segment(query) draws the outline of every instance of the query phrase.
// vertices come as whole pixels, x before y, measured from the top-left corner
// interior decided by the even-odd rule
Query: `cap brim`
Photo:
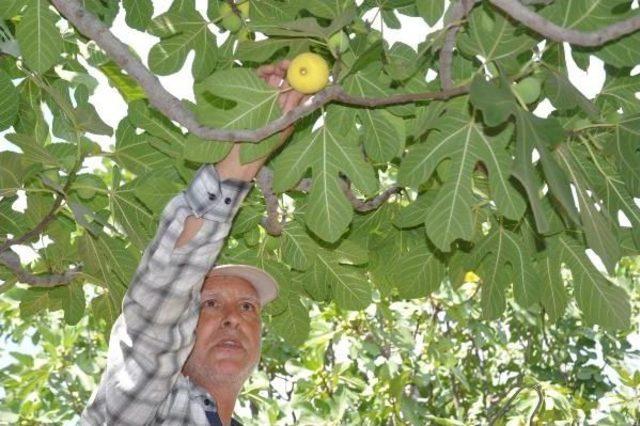
[[[270,302],[276,298],[278,294],[278,286],[277,282],[272,276],[262,269],[248,265],[236,264],[228,264],[213,267],[206,276],[216,275],[233,276],[242,278],[249,282],[256,290],[262,306]]]

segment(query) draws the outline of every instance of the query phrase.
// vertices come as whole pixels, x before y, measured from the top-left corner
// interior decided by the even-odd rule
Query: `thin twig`
[[[272,188],[273,174],[273,170],[263,166],[256,177],[256,182],[260,188],[265,199],[267,215],[263,220],[262,224],[265,229],[270,235],[277,236],[282,233],[283,222],[279,220],[278,199]],[[369,200],[361,200],[352,192],[348,181],[342,180],[342,188],[344,193],[356,211],[361,212],[367,212],[376,209],[393,195],[402,191],[402,187],[393,186]],[[306,177],[297,185],[296,190],[306,192],[310,191],[312,180]]]
[[[567,42],[573,45],[589,47],[593,47],[600,46],[608,42],[632,33],[640,29],[640,14],[622,21],[617,22],[595,31],[582,31],[561,27],[546,19],[540,15],[529,9],[518,1],[512,0],[490,0],[490,3],[499,8],[514,19],[547,38],[559,42]]]
[[[32,229],[21,236],[7,241],[0,247],[0,254],[6,251],[11,246],[20,244],[43,232],[50,222],[56,217],[56,213],[65,199],[66,193],[75,179],[78,168],[76,167],[69,173],[64,187],[56,186],[51,187],[57,192],[57,196],[51,208],[45,217]]]
[[[362,213],[371,211],[376,209],[393,195],[402,191],[402,188],[397,186],[392,186],[380,194],[369,200],[360,200],[352,191],[348,182],[344,181],[343,190],[345,194],[351,203],[355,210]]]
[[[534,426],[535,424],[534,420],[541,407],[544,400],[544,397],[541,386],[537,383],[533,388],[536,392],[538,396],[538,400],[536,405],[529,419],[529,424],[530,426]]]
[[[163,87],[157,76],[150,72],[135,55],[130,52],[128,47],[117,38],[113,34],[101,21],[88,11],[76,0],[50,0],[59,12],[84,35],[94,41],[102,49],[143,88],[151,104],[167,117],[185,127],[189,132],[206,140],[229,141],[258,142],[269,136],[282,130],[326,104],[333,101],[349,105],[373,107],[409,103],[423,100],[446,99],[467,93],[468,87],[462,86],[443,91],[405,94],[399,94],[382,98],[367,98],[349,95],[338,85],[331,86],[318,93],[308,102],[294,109],[263,127],[251,130],[243,129],[234,130],[213,128],[201,125],[193,113],[188,109],[174,96]]]
[[[0,263],[11,271],[15,275],[19,282],[36,287],[42,287],[46,288],[69,284],[69,283],[80,276],[80,270],[79,268],[67,271],[61,274],[35,275],[23,269],[20,263],[18,256],[12,251],[7,251],[3,253],[0,253]]]
[[[446,32],[445,39],[439,53],[439,73],[442,87],[445,91],[453,88],[452,72],[453,52],[456,40],[456,36],[460,26],[459,22],[463,20],[476,2],[476,0],[460,0],[451,6],[451,11],[450,20],[452,23]]]
[[[499,411],[490,419],[488,423],[490,426],[494,425],[496,421],[504,415],[511,406],[516,397],[520,394],[520,392],[527,388],[528,387],[518,387],[515,393],[510,397]]]

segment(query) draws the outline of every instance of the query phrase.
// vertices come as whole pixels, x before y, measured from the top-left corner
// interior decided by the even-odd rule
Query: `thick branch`
[[[35,275],[28,272],[22,268],[18,256],[12,251],[7,251],[3,253],[0,253],[0,264],[6,267],[15,275],[19,282],[36,287],[51,287],[68,284],[74,279],[80,277],[80,272],[78,269],[66,271],[62,274]]]
[[[147,69],[138,58],[129,51],[128,47],[117,38],[111,32],[102,22],[89,12],[76,0],[50,0],[59,12],[84,35],[93,40],[123,69],[141,85],[148,97],[150,103],[168,118],[185,127],[189,132],[207,140],[257,142],[288,127],[296,121],[328,103],[334,101],[345,104],[370,107],[399,104],[432,99],[445,99],[467,93],[468,87],[457,87],[446,91],[395,95],[383,98],[365,98],[349,95],[338,85],[332,86],[316,94],[310,102],[305,103],[260,129],[250,130],[233,130],[212,128],[201,125],[191,111],[184,107],[180,101],[163,87],[158,78]]]
[[[265,199],[267,216],[263,221],[263,225],[268,234],[275,236],[279,236],[282,232],[282,224],[279,219],[278,204],[278,198],[274,192],[272,186],[273,174],[267,167],[263,167],[256,177],[256,182],[260,188]]]
[[[565,28],[555,24],[529,9],[518,1],[514,0],[490,0],[491,4],[499,8],[516,20],[533,30],[549,39],[559,42],[567,42],[573,45],[589,47],[600,46],[608,42],[632,33],[640,29],[640,15],[635,16],[600,29],[595,31],[582,31]]]
[[[442,88],[449,91],[453,86],[452,73],[453,51],[456,39],[456,35],[460,26],[459,22],[465,17],[474,5],[475,0],[460,0],[453,5],[450,17],[451,25],[446,33],[444,42],[439,53],[439,71]]]

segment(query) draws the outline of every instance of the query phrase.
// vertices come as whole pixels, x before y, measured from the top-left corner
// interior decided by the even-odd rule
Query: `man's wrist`
[[[235,143],[230,153],[225,158],[215,165],[216,170],[222,182],[229,179],[247,182],[251,182],[266,160],[266,157],[258,159],[248,163],[242,164],[240,160],[240,143]]]

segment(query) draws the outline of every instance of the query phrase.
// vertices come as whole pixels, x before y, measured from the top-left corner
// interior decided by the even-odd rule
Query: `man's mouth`
[[[220,348],[229,349],[242,349],[243,347],[238,340],[227,338],[229,339],[223,339],[218,342],[215,346]]]

